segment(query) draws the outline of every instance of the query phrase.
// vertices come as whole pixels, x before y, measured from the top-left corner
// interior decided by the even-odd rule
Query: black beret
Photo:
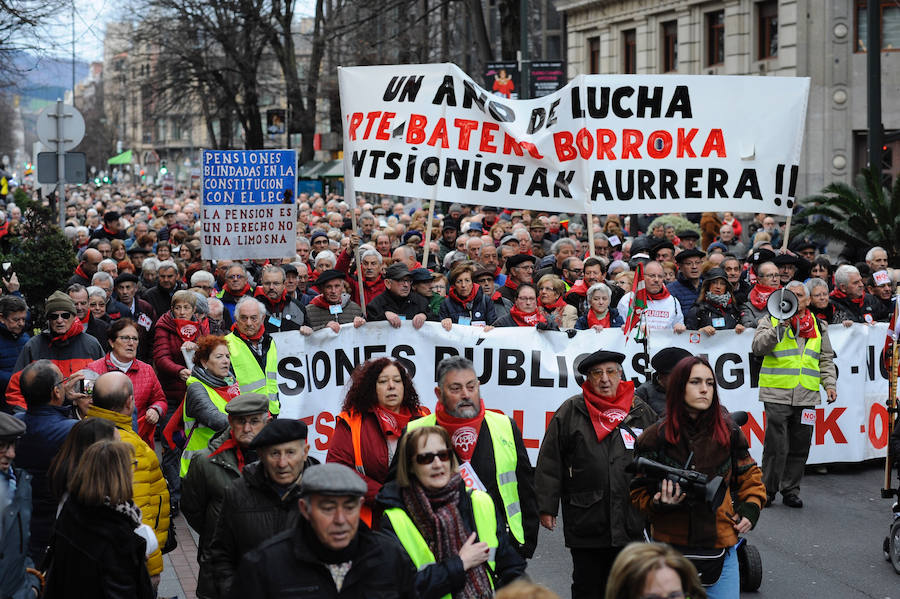
[[[26,430],[26,424],[21,420],[11,415],[1,412],[0,413],[0,440],[11,440],[16,439],[24,434]]]
[[[799,259],[795,256],[788,254],[780,254],[775,257],[773,261],[777,266],[788,265],[793,265],[798,268],[801,264]]]
[[[806,240],[808,241],[801,241],[797,244],[793,245],[792,250],[796,252],[800,252],[805,250],[812,249],[814,250],[817,249],[817,245],[813,242]]]
[[[653,254],[661,249],[666,249],[666,248],[674,250],[674,244],[670,241],[665,239],[658,242],[652,246],[651,251]]]
[[[150,254],[151,250],[141,247],[135,244],[125,252],[130,255],[139,254]]]
[[[681,239],[699,239],[700,237],[699,233],[692,229],[685,229],[677,232],[677,236]]]
[[[772,262],[776,257],[775,252],[764,248],[762,248],[752,252],[748,257],[748,260],[755,266],[765,262]]]
[[[345,279],[345,276],[343,272],[337,270],[331,269],[323,272],[317,277],[314,283],[317,286],[322,285],[330,281],[337,279]]]
[[[256,449],[280,444],[298,440],[303,440],[307,439],[308,433],[308,426],[303,421],[299,420],[284,418],[279,418],[268,423],[252,441],[248,446],[252,449]]]
[[[120,213],[116,211],[109,211],[104,214],[103,218],[104,222],[111,222],[119,220],[121,217]]]
[[[537,259],[534,255],[524,254],[519,253],[514,255],[507,258],[506,263],[507,268],[517,267],[523,263],[529,261],[533,264],[536,263]]]
[[[423,236],[422,233],[416,230],[410,230],[405,232],[402,237],[402,241],[405,245],[409,240],[411,237],[417,237],[421,240]]]
[[[703,251],[696,249],[689,249],[683,251],[679,253],[674,256],[675,261],[679,263],[688,258],[697,257],[703,258],[707,255]]]
[[[674,347],[667,347],[657,352],[651,360],[651,365],[654,371],[658,374],[669,374],[681,359],[694,355],[685,349]]]
[[[626,357],[625,354],[617,352],[605,350],[599,350],[582,359],[577,366],[578,372],[583,375],[587,375],[588,371],[594,366],[606,362],[615,362],[622,365]]]
[[[117,286],[122,283],[131,282],[136,284],[140,282],[140,279],[135,274],[128,272],[123,272],[116,277],[114,281],[114,285]]]
[[[444,223],[442,227],[442,231],[449,230],[457,230],[457,228],[456,224],[452,221],[448,221]]]

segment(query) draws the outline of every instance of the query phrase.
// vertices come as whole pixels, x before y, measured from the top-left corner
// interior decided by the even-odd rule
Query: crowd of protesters
[[[801,507],[797,471],[769,441],[761,470],[746,451],[746,439],[720,406],[708,363],[674,347],[652,357],[652,377],[638,389],[620,377],[623,355],[602,347],[579,363],[584,392],[564,402],[549,425],[535,469],[514,420],[486,409],[471,362],[457,357],[437,366],[437,408],[430,414],[402,363],[384,358],[363,363],[354,372],[324,465],[310,457],[306,423],[280,417],[275,332],[301,334],[377,322],[484,327],[533,327],[544,332],[620,328],[635,304],[634,277],[643,277],[649,329],[695,330],[710,338],[720,330],[754,331],[754,349],[774,373],[784,352],[815,352],[814,377],[788,383],[773,374],[760,393],[773,422],[776,404],[797,407],[790,389],[825,390],[834,402],[834,374],[826,326],[889,321],[893,313],[892,290],[900,275],[883,248],[845,248],[847,259],[824,253],[823,240],[796,239],[782,250],[783,232],[772,215],[697,214],[676,220],[642,215],[568,215],[449,204],[436,211],[429,236],[427,209],[388,198],[359,198],[354,221],[349,204],[340,197],[299,194],[296,251],[264,260],[208,260],[201,250],[200,203],[195,192],[169,198],[125,188],[72,193],[66,201],[66,232],[78,261],[72,276],[47,298],[22,297],[15,273],[4,276],[0,308],[0,375],[5,410],[0,425],[0,467],[12,507],[30,522],[21,537],[26,550],[0,555],[2,596],[20,596],[21,588],[61,597],[72,584],[117,589],[110,596],[153,597],[163,566],[161,558],[176,542],[171,522],[181,510],[199,535],[197,597],[274,597],[306,584],[312,596],[358,597],[375,588],[385,597],[491,597],[499,588],[514,596],[536,547],[538,526],[554,529],[560,504],[573,561],[573,597],[601,597],[608,578],[616,598],[635,586],[673,584],[703,595],[694,571],[666,548],[644,551],[653,564],[638,568],[624,549],[646,525],[656,538],[680,548],[722,549],[727,558],[719,584],[703,582],[711,597],[736,597],[732,548],[779,491],[789,507]],[[727,505],[707,514],[676,488],[628,490],[632,476],[623,469],[633,452],[679,463],[699,444],[698,469],[728,473],[734,485]],[[778,288],[792,289],[801,301],[799,315],[782,321],[770,317],[766,301]],[[23,212],[9,203],[0,217],[14,236]],[[41,302],[45,322],[31,322],[32,307]],[[799,341],[784,341],[774,330],[793,330]],[[780,434],[803,446],[787,424]],[[482,489],[467,487],[473,472]]]

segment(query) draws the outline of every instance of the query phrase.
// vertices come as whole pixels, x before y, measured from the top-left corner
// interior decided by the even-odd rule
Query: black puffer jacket
[[[236,571],[242,557],[268,539],[283,531],[296,527],[300,517],[298,505],[300,490],[299,480],[281,496],[269,479],[259,461],[245,466],[242,478],[234,481],[226,488],[219,516],[208,551],[211,578],[215,581],[218,597],[224,596],[230,588]],[[319,462],[313,458],[307,458],[304,469]]]
[[[440,306],[439,315],[439,319],[450,318],[454,324],[459,323],[459,317],[465,317],[469,318],[471,322],[483,322],[490,325],[498,318],[495,314],[494,303],[487,297],[483,293],[479,287],[476,291],[472,300],[463,304],[450,296],[445,297]]]
[[[741,324],[741,310],[732,302],[723,307],[708,301],[697,301],[686,314],[684,324],[688,330],[698,330],[703,327],[710,326],[717,330],[733,330],[737,324]]]
[[[419,599],[438,599],[446,595],[460,593],[463,589],[466,579],[462,561],[457,555],[451,558],[424,567],[417,572],[415,579],[415,589]],[[499,589],[524,575],[526,563],[512,544],[505,525],[503,515],[499,510],[496,515],[498,524],[497,531],[498,546],[495,554],[494,589]],[[382,488],[376,500],[384,510],[395,508],[406,510],[399,485],[396,481],[391,481]],[[465,485],[461,482],[458,507],[468,534],[476,530],[472,501],[469,493],[465,492]],[[382,517],[380,530],[393,535],[394,531],[389,519],[386,515]]]

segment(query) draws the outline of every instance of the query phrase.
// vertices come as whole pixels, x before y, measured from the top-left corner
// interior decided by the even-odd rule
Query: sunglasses
[[[62,320],[66,320],[72,317],[72,312],[60,312],[58,313],[54,313],[48,314],[48,321]]]
[[[451,457],[451,450],[447,449],[436,452],[429,452],[415,455],[416,462],[420,465],[427,465],[433,463],[435,458],[439,458],[443,462],[449,461]]]

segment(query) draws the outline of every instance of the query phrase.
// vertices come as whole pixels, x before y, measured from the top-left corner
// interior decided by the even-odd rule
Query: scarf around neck
[[[619,383],[615,396],[611,398],[600,396],[592,390],[589,382],[585,381],[582,385],[582,392],[591,422],[599,443],[626,418],[632,406],[634,395],[634,384],[630,381],[623,381]]]
[[[252,336],[247,336],[242,333],[237,326],[237,323],[233,324],[231,329],[237,336],[246,341],[254,343],[258,343],[263,336],[265,332],[265,327],[261,325],[256,333]]]
[[[80,334],[84,331],[84,326],[81,321],[81,320],[76,317],[68,330],[63,334],[51,337],[49,344],[51,347],[54,343],[66,341]]]
[[[239,471],[242,472],[245,465],[248,461],[248,457],[237,441],[234,436],[234,432],[233,429],[230,433],[229,438],[222,443],[219,448],[209,454],[208,458],[211,458],[228,450],[233,449],[235,454]],[[251,453],[256,453],[248,450],[248,454],[251,454],[250,457],[254,457]],[[249,460],[250,462],[255,461],[255,458]]]
[[[808,309],[802,314],[795,314],[791,319],[791,325],[793,330],[797,331],[797,335],[804,338],[810,339],[818,336],[815,325],[814,327],[815,316]]]
[[[858,298],[854,299],[850,299],[841,289],[836,288],[831,292],[831,297],[837,299],[846,300],[857,306],[858,308],[862,309],[864,304],[864,294]]]
[[[514,304],[510,309],[510,314],[517,326],[535,326],[539,323],[546,323],[547,319],[538,308],[534,312],[526,313],[521,310]]]
[[[598,317],[593,309],[589,309],[587,313],[587,319],[588,329],[598,325],[608,329],[611,325],[611,317],[609,309],[607,309],[602,317]]]
[[[462,462],[470,462],[477,443],[485,413],[484,401],[482,399],[479,413],[471,418],[460,418],[453,416],[446,411],[442,402],[438,402],[435,410],[436,422],[449,433],[456,452]]]
[[[283,290],[279,299],[274,302],[267,296],[261,285],[256,288],[254,293],[254,297],[263,303],[271,313],[279,314],[283,312],[287,301],[287,297],[286,290]]]
[[[556,302],[549,304],[545,304],[541,303],[544,309],[551,312],[557,309],[564,308],[567,304],[562,296],[559,296]]]
[[[386,409],[377,404],[371,409],[378,421],[382,432],[385,436],[396,440],[400,438],[404,429],[408,423],[412,416],[408,408],[402,406],[398,412],[394,412]]]
[[[331,305],[340,305],[342,301],[339,301],[334,304],[329,304],[322,293],[313,298],[309,303],[317,307],[328,311]]]
[[[671,295],[667,287],[663,284],[661,289],[659,292],[655,293],[650,292],[649,289],[645,288],[647,295],[650,300],[658,301],[663,300],[667,298]]]
[[[756,309],[761,310],[765,309],[769,296],[779,288],[774,287],[770,287],[757,283],[750,291],[748,298],[751,303]]]
[[[454,286],[450,286],[448,294],[451,298],[459,304],[468,309],[471,309],[471,304],[480,288],[481,287],[474,283],[472,289],[466,298],[460,298],[457,294]]]

